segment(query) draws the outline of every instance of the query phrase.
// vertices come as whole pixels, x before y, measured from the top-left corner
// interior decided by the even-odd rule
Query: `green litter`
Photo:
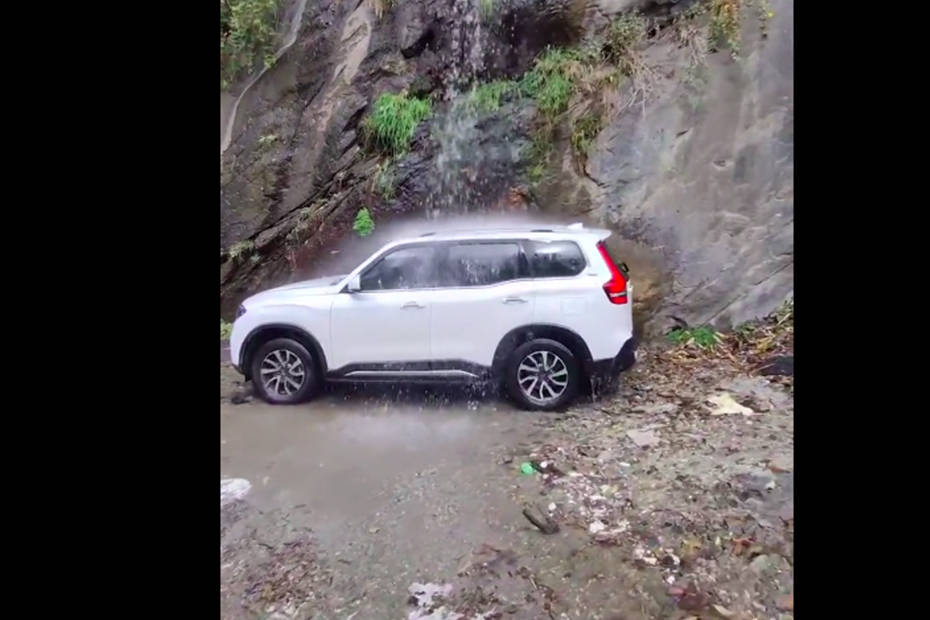
[[[520,467],[521,472],[525,475],[531,475],[537,472],[536,471],[530,462],[523,462]]]

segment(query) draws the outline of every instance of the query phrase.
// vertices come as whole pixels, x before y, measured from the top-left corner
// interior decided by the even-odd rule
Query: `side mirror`
[[[350,279],[348,283],[346,288],[349,293],[359,292],[361,290],[360,281],[360,275],[356,275]]]

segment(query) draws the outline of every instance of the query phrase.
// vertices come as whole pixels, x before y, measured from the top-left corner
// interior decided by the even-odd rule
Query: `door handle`
[[[503,300],[504,305],[505,304],[520,303],[527,303],[527,300],[523,298],[515,297],[508,297]]]
[[[417,309],[421,309],[425,307],[426,306],[421,305],[414,301],[412,301],[405,303],[402,307],[402,309],[408,309],[412,308]]]

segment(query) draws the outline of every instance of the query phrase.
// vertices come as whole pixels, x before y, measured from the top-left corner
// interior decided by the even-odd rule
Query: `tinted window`
[[[423,288],[434,286],[434,248],[429,246],[422,246],[397,249],[391,252],[378,261],[361,275],[361,290],[389,290]]]
[[[577,275],[585,268],[586,262],[579,248],[575,243],[567,241],[557,241],[553,242],[529,242],[527,245],[533,277],[556,277]]]
[[[521,277],[521,253],[519,245],[514,242],[502,243],[458,244],[448,247],[448,252],[442,268],[440,283],[444,286],[474,286],[487,285],[514,279]]]

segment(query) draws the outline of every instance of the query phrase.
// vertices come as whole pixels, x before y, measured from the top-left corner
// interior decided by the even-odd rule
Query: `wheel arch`
[[[521,326],[511,330],[500,341],[495,351],[492,363],[492,373],[497,377],[502,377],[507,359],[516,348],[528,341],[539,338],[545,338],[557,341],[567,347],[578,360],[586,377],[590,376],[593,365],[593,360],[589,349],[583,338],[571,329],[558,325],[541,323]]]
[[[325,355],[319,342],[313,335],[302,328],[290,324],[280,323],[273,323],[256,327],[246,337],[241,348],[239,363],[239,369],[247,379],[250,379],[252,356],[259,347],[264,343],[275,338],[290,338],[302,344],[313,354],[324,376],[327,371],[327,363]]]

